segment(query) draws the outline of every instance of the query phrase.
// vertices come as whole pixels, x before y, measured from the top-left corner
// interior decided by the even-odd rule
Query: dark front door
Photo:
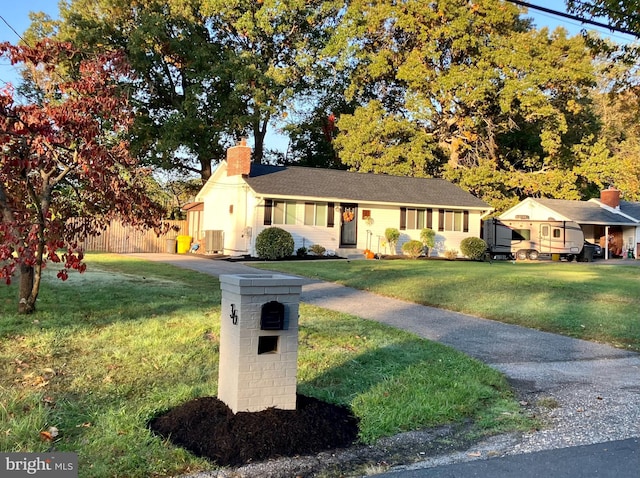
[[[353,248],[357,246],[357,204],[341,204],[341,234],[340,247]]]

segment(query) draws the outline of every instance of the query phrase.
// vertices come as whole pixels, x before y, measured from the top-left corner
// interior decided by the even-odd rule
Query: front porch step
[[[336,249],[335,252],[337,256],[348,259],[364,259],[364,250],[353,248],[342,248],[340,249]]]

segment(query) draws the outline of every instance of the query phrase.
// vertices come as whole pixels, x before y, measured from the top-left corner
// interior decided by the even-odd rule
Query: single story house
[[[446,180],[357,173],[331,169],[255,164],[251,162],[251,148],[244,142],[229,149],[226,160],[221,162],[187,209],[188,219],[194,240],[200,243],[200,252],[233,255],[255,255],[255,238],[265,228],[277,226],[291,233],[295,241],[295,250],[317,244],[338,255],[347,257],[362,253],[366,249],[383,254],[400,253],[402,243],[412,239],[419,239],[422,228],[432,228],[436,233],[436,244],[430,255],[441,255],[448,250],[459,250],[461,241],[467,237],[480,237],[482,219],[493,210],[488,204]],[[385,228],[397,228],[401,234],[396,251],[391,251],[384,238]]]
[[[614,188],[610,188],[602,191],[599,199],[591,199],[587,201],[579,201],[551,199],[527,198],[498,217],[504,220],[545,220],[572,221],[578,223],[583,231],[586,241],[600,245],[603,249],[606,258],[617,256],[626,257],[630,249],[637,260],[640,253],[640,202],[621,201],[620,191]]]

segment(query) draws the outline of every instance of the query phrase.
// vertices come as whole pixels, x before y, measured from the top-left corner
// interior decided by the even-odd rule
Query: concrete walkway
[[[558,405],[547,413],[552,426],[547,429],[500,443],[479,444],[480,451],[459,456],[452,461],[463,461],[498,454],[518,454],[631,439],[640,437],[640,355],[608,346],[529,329],[384,297],[331,283],[304,279],[301,300],[310,304],[380,322],[450,346],[482,361],[504,373],[525,402],[532,405],[542,400]],[[221,274],[266,273],[243,264],[205,258],[193,255],[139,254],[139,258],[163,262],[217,276]],[[443,463],[436,460],[429,460],[421,464],[424,469]],[[467,475],[411,475],[404,476],[463,476]],[[634,467],[632,476],[637,476],[638,469]]]

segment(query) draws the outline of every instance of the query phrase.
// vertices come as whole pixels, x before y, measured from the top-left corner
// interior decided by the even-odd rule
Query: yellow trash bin
[[[191,244],[191,236],[179,235],[181,236],[177,236],[177,253],[182,254],[184,254],[188,252],[190,248]]]
[[[560,261],[560,254],[556,253],[553,253],[552,256],[552,261]]]

